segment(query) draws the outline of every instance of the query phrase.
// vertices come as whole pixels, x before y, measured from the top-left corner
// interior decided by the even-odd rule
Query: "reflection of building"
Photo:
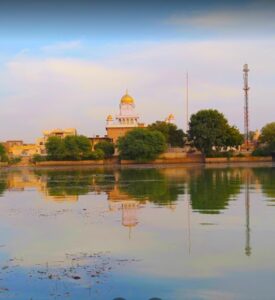
[[[49,191],[49,190],[47,186],[47,177],[39,176],[35,175],[34,173],[27,170],[26,170],[22,172],[16,172],[8,173],[7,182],[8,189],[11,191],[23,191],[26,189],[30,188],[34,188],[41,193],[46,200],[57,201],[57,202],[64,201],[78,201],[78,195],[66,195],[65,193],[58,195],[52,195]]]
[[[40,154],[46,154],[46,150],[45,145],[49,137],[57,137],[64,138],[68,136],[76,136],[77,134],[77,133],[76,129],[72,128],[67,128],[69,129],[59,129],[49,130],[43,131],[43,137],[38,139],[37,138],[36,144],[39,148],[40,150]]]
[[[138,201],[132,200],[128,201],[126,201],[122,202],[122,225],[128,227],[133,227],[137,225],[138,224],[137,215],[137,211],[139,207],[139,205]]]
[[[115,121],[113,117],[114,116],[109,115],[106,120],[106,125],[107,135],[115,144],[119,137],[123,136],[130,130],[134,128],[141,127],[145,127],[144,123],[139,123],[139,117],[137,113],[136,115],[135,108],[135,102],[133,98],[126,92],[126,93],[121,99],[119,109],[119,114],[115,116]]]
[[[137,213],[138,208],[139,209],[140,205],[140,201],[134,200],[133,201],[132,197],[125,193],[122,193],[117,185],[116,184],[112,190],[108,192],[108,196],[109,206],[110,211],[121,211],[122,213],[122,225],[129,228],[134,227],[138,224]]]

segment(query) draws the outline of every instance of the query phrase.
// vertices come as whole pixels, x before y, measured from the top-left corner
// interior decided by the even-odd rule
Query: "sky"
[[[177,125],[185,130],[186,73],[189,73],[189,97],[190,115],[201,109],[213,108],[223,112],[231,124],[243,131],[243,106],[244,102],[242,68],[246,62],[249,66],[249,105],[251,130],[260,129],[267,123],[274,121],[275,20],[275,1],[262,0],[258,1],[184,1],[142,1],[90,1],[86,0],[70,1],[38,1],[0,0],[0,140],[22,139],[27,142],[33,142],[42,135],[43,130],[58,128],[77,128],[79,134],[90,136],[105,134],[105,121],[108,114],[117,114],[120,100],[127,88],[135,100],[136,108],[142,122],[151,123],[157,120],[163,120],[172,112],[175,116]]]

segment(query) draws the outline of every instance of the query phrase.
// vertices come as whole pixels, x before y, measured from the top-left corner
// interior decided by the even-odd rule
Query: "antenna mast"
[[[248,73],[249,71],[248,66],[246,63],[243,68],[243,72],[244,86],[243,91],[244,89],[244,97],[245,95],[244,102],[244,126],[245,142],[246,148],[248,151],[249,145],[249,116],[248,97],[248,92],[250,88],[248,86]]]
[[[186,74],[186,132],[188,131],[189,127],[189,84],[188,71]]]

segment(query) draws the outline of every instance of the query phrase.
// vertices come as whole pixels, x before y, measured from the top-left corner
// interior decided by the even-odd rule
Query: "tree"
[[[3,144],[0,143],[0,161],[3,161],[1,162],[6,161],[4,162],[8,161],[8,157],[7,154],[6,149]]]
[[[156,130],[162,133],[164,136],[166,140],[167,144],[168,144],[173,147],[183,147],[184,143],[184,138],[185,136],[184,132],[180,129],[179,130],[175,124],[167,123],[163,121],[157,121],[154,123],[150,124],[147,128],[150,130]]]
[[[227,142],[226,140],[227,146],[234,147],[243,144],[244,140],[244,136],[242,135],[237,127],[233,126],[229,126],[228,128],[227,137]]]
[[[111,158],[113,156],[115,149],[114,144],[110,142],[106,141],[102,141],[102,142],[97,143],[94,148],[96,149],[94,150],[98,150],[99,149],[103,151],[104,153],[104,157],[107,158]]]
[[[61,138],[53,136],[54,137],[49,137],[45,145],[46,147],[47,155],[50,161],[51,160],[63,160],[66,154],[65,153],[65,147],[63,142]]]
[[[223,147],[233,146],[237,146],[242,143],[242,139],[238,130],[236,127],[230,127],[227,120],[224,115],[216,110],[208,109],[210,110],[202,110],[192,115],[190,121],[188,134],[190,141],[192,141],[195,147],[200,150],[203,154],[208,155],[212,152],[214,146],[218,151]]]
[[[264,143],[271,144],[275,142],[275,122],[274,122],[266,124],[263,128],[262,127],[260,138],[260,142]]]
[[[252,155],[257,156],[268,156],[272,154],[275,150],[275,122],[274,122],[266,124],[263,128],[262,127],[261,134],[259,140],[260,144],[261,142],[263,144],[259,145],[258,146],[253,152]]]
[[[79,160],[88,159],[91,154],[91,146],[90,141],[87,137],[83,136],[68,136],[63,139],[59,137],[50,137],[46,143],[46,147],[48,158],[51,160]]]
[[[134,160],[138,162],[144,162],[148,161],[153,160],[161,153],[165,151],[166,147],[166,143],[164,135],[158,131],[149,130],[145,128],[137,128],[130,131],[124,136],[118,139],[118,148],[122,159]]]

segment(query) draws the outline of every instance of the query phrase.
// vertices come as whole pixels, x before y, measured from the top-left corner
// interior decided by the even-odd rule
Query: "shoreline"
[[[118,164],[120,163],[112,164],[94,164],[89,165],[87,164],[83,165],[79,164],[47,165],[26,165],[22,166],[18,165],[2,166],[0,167],[0,171],[21,170],[70,170],[77,170],[102,169],[115,169],[138,168],[149,168],[147,169],[155,168],[159,169],[164,168],[215,168],[238,167],[271,167],[275,166],[275,162],[271,160],[265,160],[267,161],[259,160],[255,160],[251,161],[231,161],[223,162],[225,161],[212,162],[197,162],[175,163],[168,163],[170,162],[162,163],[146,163]]]

